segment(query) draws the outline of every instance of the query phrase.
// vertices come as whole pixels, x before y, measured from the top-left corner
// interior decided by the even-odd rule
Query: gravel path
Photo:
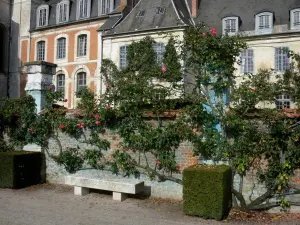
[[[121,203],[112,201],[112,196],[107,194],[93,193],[83,197],[73,196],[73,191],[70,187],[49,185],[40,185],[34,187],[18,190],[0,189],[0,225],[94,225],[186,225],[196,225],[204,224],[213,225],[224,224],[220,222],[203,220],[199,218],[185,216],[182,212],[182,204],[148,199],[140,199],[130,198]]]

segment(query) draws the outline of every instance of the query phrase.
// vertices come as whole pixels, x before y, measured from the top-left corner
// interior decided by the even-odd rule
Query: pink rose
[[[60,129],[64,129],[66,127],[64,125],[60,125],[59,128]]]
[[[96,124],[99,125],[102,123],[100,121],[96,121]]]
[[[159,161],[156,163],[159,165],[161,165],[161,162]]]
[[[202,33],[202,37],[206,37],[206,33]]]

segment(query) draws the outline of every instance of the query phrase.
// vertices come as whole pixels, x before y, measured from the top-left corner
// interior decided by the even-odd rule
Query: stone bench
[[[144,183],[145,182],[133,179],[128,179],[121,177],[113,177],[115,176],[110,177],[96,176],[92,174],[83,174],[85,175],[79,174],[80,175],[74,174],[76,175],[70,175],[65,177],[65,184],[69,185],[74,186],[74,194],[76,195],[83,196],[89,194],[89,189],[95,189],[109,191],[113,191],[113,200],[120,201],[124,201],[127,197],[128,194],[136,194],[142,192],[144,189]]]

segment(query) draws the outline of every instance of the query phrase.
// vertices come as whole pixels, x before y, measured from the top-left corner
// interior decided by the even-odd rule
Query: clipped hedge
[[[13,152],[0,152],[0,188],[12,188],[14,189],[21,188],[41,183],[42,154],[38,152],[15,151]]]
[[[232,176],[231,167],[223,165],[222,166],[210,165],[194,165],[187,168],[183,171],[183,191],[184,207],[184,211],[187,215],[198,216],[206,219],[210,219],[221,220],[226,217],[227,217],[230,209],[231,197]]]

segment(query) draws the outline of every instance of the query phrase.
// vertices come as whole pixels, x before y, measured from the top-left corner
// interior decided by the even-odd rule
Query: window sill
[[[89,58],[88,56],[76,56],[75,59],[75,61],[80,61],[78,62],[82,61],[86,61],[90,59]]]
[[[64,63],[68,62],[67,56],[66,58],[62,59],[56,59],[54,60],[56,64],[57,63]]]

